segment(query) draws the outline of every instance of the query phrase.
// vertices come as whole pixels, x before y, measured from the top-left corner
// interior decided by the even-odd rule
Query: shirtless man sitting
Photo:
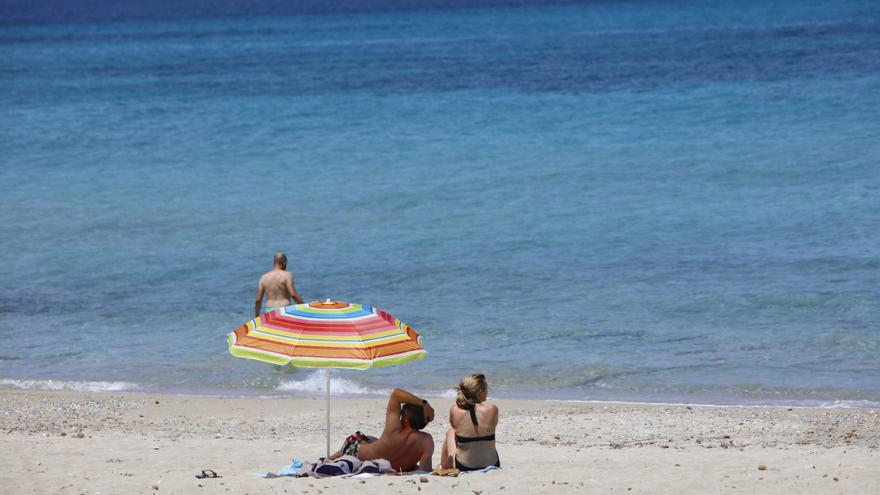
[[[332,455],[330,459],[335,459],[342,455],[352,455],[363,461],[381,459],[388,460],[395,471],[431,470],[434,443],[431,435],[421,431],[434,417],[434,411],[427,401],[396,387],[392,392],[387,405],[384,430],[379,438],[369,437],[359,432],[348,437],[339,452]]]
[[[254,318],[261,314],[282,307],[287,306],[291,304],[291,299],[300,304],[304,302],[296,290],[292,274],[286,271],[287,261],[286,254],[279,252],[274,255],[273,270],[264,274],[260,279],[256,298]],[[262,300],[265,295],[266,301],[266,306],[265,310],[261,312]]]

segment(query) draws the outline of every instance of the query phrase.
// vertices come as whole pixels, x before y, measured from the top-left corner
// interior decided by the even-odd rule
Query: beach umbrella
[[[371,306],[328,300],[287,306],[268,312],[240,326],[228,335],[229,352],[234,356],[262,361],[277,365],[291,364],[299,367],[326,368],[327,432],[327,455],[330,455],[330,368],[366,369],[393,365],[424,358],[426,352],[421,345],[421,337],[409,326],[387,313]]]

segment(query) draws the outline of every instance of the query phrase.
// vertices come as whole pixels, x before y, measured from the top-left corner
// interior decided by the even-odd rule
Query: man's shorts
[[[370,443],[372,439],[358,431],[347,437],[340,451],[340,455],[350,455],[356,457],[358,457],[359,446],[364,443]]]

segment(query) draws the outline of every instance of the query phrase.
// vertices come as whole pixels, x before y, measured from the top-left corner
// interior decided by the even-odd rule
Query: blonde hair
[[[482,374],[470,374],[461,379],[457,388],[458,394],[455,402],[459,408],[466,409],[471,409],[477,402],[478,396],[485,390],[487,390],[488,386],[485,376]]]

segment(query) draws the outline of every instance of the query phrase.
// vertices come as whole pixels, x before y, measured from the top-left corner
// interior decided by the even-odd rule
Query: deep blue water
[[[397,368],[336,374],[342,392],[378,391],[400,385],[434,393],[450,388],[465,372],[485,371],[496,395],[563,398],[772,403],[880,402],[880,7],[873,2],[590,2],[584,3],[488,2],[466,9],[463,3],[181,2],[0,2],[0,315],[0,385],[305,394],[322,382],[309,370],[282,370],[228,356],[224,335],[249,317],[258,279],[277,250],[286,251],[305,299],[333,298],[371,304],[391,312],[423,333],[429,358]]]

